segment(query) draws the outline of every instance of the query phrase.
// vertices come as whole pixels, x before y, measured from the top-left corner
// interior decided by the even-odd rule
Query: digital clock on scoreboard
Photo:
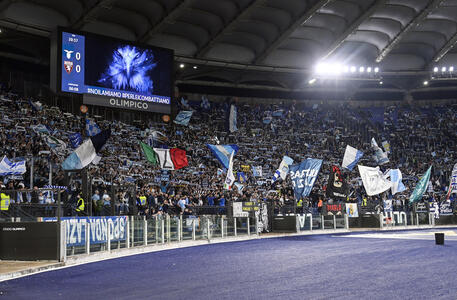
[[[140,45],[125,41],[88,33],[76,32],[70,30],[60,29],[59,34],[59,56],[58,60],[60,80],[60,91],[65,92],[82,94],[84,103],[126,109],[131,109],[164,113],[171,113],[173,50],[163,48]]]

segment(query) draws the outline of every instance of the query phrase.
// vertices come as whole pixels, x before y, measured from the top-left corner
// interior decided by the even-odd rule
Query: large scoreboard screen
[[[87,104],[165,113],[171,113],[173,50],[156,47],[141,46],[128,42],[88,33],[74,32],[69,30],[61,29],[59,33],[59,51],[60,72],[60,91],[65,92],[83,94],[83,102]]]

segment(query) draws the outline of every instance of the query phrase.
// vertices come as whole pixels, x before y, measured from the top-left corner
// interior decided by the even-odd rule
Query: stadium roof
[[[312,74],[314,66],[320,61],[359,66],[377,65],[385,76],[402,75],[401,88],[411,88],[421,82],[435,65],[451,65],[457,62],[457,50],[453,47],[457,40],[457,0],[217,0],[4,0],[0,5],[0,27],[45,37],[58,26],[62,26],[144,43],[174,49],[177,61],[199,66],[182,71],[178,79],[182,81],[217,81],[225,83],[269,85],[287,89],[298,89],[313,76],[303,79],[303,74]],[[0,50],[4,56],[14,54],[41,60],[39,51],[27,41],[15,37],[0,39]],[[410,80],[419,76],[420,80]]]

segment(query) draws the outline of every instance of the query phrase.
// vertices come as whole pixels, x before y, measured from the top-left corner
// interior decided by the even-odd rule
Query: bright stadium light
[[[312,79],[308,81],[309,86],[310,85],[312,85],[316,82],[316,78],[312,78]]]
[[[442,67],[441,70],[441,72],[446,72],[447,67],[446,69],[446,67]]]
[[[439,69],[437,68],[439,67],[434,67],[433,72],[436,73],[437,73]]]
[[[382,85],[383,85],[383,81],[380,81],[379,84]]]
[[[367,73],[371,73],[372,69],[373,68],[369,67],[367,69]]]
[[[198,67],[197,66],[193,66],[193,69],[197,69]]]
[[[361,73],[364,73],[365,69],[362,65],[359,69],[360,74]]]
[[[181,69],[185,67],[185,66],[182,62],[179,66]]]
[[[348,66],[344,66],[343,68],[343,72],[346,73],[350,72],[349,71],[349,67]]]
[[[352,73],[356,72],[356,67],[355,66],[351,66],[350,70],[351,72]]]
[[[375,67],[374,70],[375,73],[378,73],[379,72],[379,68],[377,67]]]
[[[454,72],[454,67],[452,66],[450,67],[449,68],[449,72]]]
[[[425,86],[426,86],[430,83],[428,81],[424,81],[423,84]]]
[[[322,74],[326,73],[328,68],[327,64],[323,63],[318,63],[320,64],[317,64],[315,69],[317,74]]]

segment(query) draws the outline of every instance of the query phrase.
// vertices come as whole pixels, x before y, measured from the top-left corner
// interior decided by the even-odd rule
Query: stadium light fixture
[[[346,73],[350,72],[349,71],[349,67],[348,66],[344,66],[343,68],[343,72]]]
[[[375,73],[378,73],[379,72],[379,68],[377,67],[375,67],[374,70]]]
[[[182,62],[179,66],[181,69],[185,67],[185,66]]]
[[[372,72],[372,68],[370,67],[367,68],[367,73],[371,73]]]
[[[454,67],[452,66],[450,67],[449,68],[449,72],[454,72]]]
[[[352,72],[350,73],[355,73],[356,71],[356,67],[355,66],[351,66],[350,71]]]
[[[360,73],[364,73],[365,71],[365,69],[362,65],[360,68],[359,66],[359,71]]]
[[[198,67],[197,66],[193,66],[193,69],[197,69]]]
[[[434,67],[433,72],[436,73],[437,73],[439,69],[437,68],[439,67]]]
[[[316,78],[312,78],[312,79],[308,81],[309,86],[310,85],[312,85],[316,82]]]
[[[423,85],[426,86],[430,83],[426,80],[426,81],[423,82]]]
[[[383,85],[383,81],[380,81],[379,84],[382,85]]]
[[[447,68],[446,67],[442,67],[441,69],[441,73],[442,71],[443,73],[446,72]]]

